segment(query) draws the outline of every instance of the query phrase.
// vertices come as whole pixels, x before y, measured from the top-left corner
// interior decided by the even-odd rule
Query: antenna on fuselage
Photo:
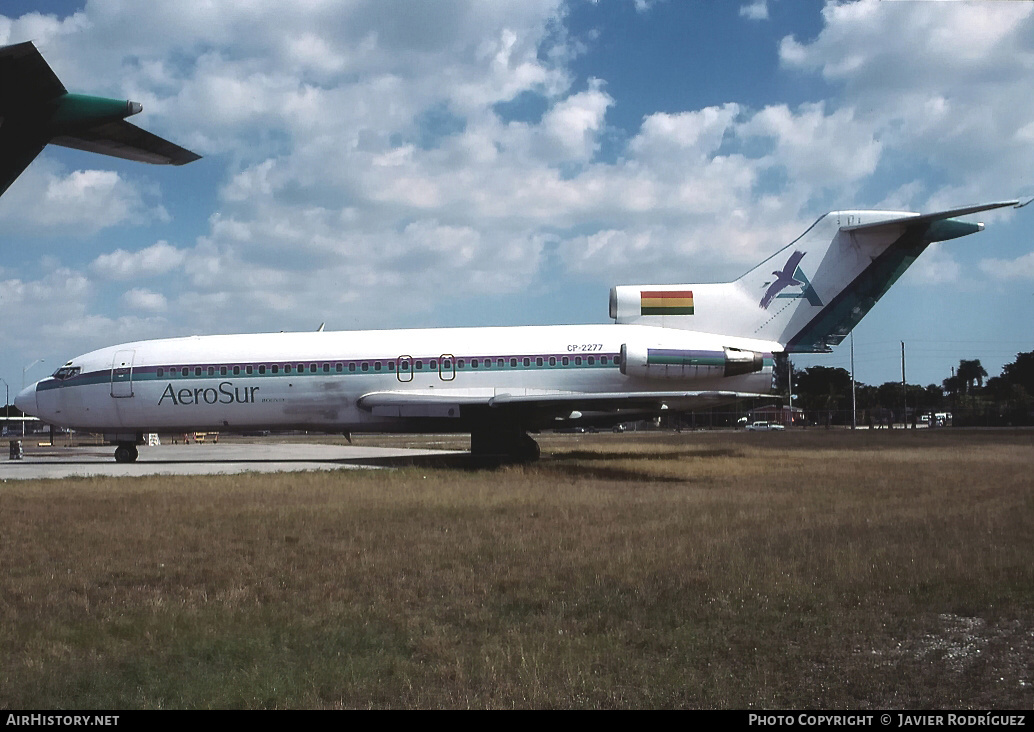
[[[321,323],[316,332],[323,332],[325,327],[325,322]]]

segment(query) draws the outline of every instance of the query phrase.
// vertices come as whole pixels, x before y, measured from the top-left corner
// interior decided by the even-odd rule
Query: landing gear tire
[[[114,456],[117,463],[128,463],[135,462],[138,457],[138,450],[135,444],[127,443],[121,443],[116,448]]]

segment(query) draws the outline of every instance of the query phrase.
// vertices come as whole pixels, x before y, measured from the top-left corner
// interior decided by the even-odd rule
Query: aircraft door
[[[408,382],[412,381],[414,377],[413,370],[413,360],[411,355],[401,355],[396,360],[396,373],[397,379],[401,382]]]
[[[116,352],[113,358],[111,374],[111,396],[115,398],[124,398],[134,396],[132,380],[133,362],[135,354],[135,350],[122,350]]]
[[[451,381],[455,379],[455,359],[453,354],[442,354],[439,359],[439,376],[442,381]]]

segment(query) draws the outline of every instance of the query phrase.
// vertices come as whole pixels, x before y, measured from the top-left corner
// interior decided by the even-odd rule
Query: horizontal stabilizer
[[[194,153],[123,120],[103,124],[71,135],[58,136],[50,140],[52,144],[111,156],[129,160],[154,164],[182,165],[198,160],[201,156]]]
[[[914,226],[921,224],[925,224],[989,210],[1019,205],[1019,200],[1004,201],[963,207],[927,214],[915,214],[869,223],[841,226],[841,231],[855,231],[879,229],[902,225]]]

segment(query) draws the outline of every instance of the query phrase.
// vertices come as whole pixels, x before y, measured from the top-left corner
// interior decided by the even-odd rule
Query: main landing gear
[[[116,463],[128,463],[135,462],[139,455],[137,447],[135,443],[122,442],[117,445],[114,455]]]
[[[536,461],[540,456],[540,447],[520,426],[493,424],[487,424],[471,432],[471,454],[478,458],[488,458],[505,461],[526,463]]]

